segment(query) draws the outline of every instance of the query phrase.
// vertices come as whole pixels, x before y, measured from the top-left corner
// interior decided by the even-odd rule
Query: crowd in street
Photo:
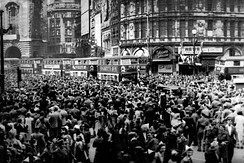
[[[204,152],[206,163],[231,163],[234,153],[234,148],[243,148],[244,128],[244,89],[237,90],[231,82],[225,80],[221,81],[210,76],[159,75],[141,78],[136,82],[127,81],[123,82],[100,81],[92,78],[87,79],[76,77],[40,76],[24,76],[19,88],[8,87],[0,99],[0,163],[38,162],[43,163],[90,163],[89,149],[93,146],[96,150],[93,163],[166,163],[170,160],[179,163],[192,163],[193,146],[196,146],[198,151]]]

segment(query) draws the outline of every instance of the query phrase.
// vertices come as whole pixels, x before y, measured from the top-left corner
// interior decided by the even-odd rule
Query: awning
[[[172,60],[170,59],[153,59],[153,62],[170,62]]]

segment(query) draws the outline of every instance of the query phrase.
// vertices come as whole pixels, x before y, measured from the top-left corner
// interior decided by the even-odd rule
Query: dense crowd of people
[[[160,75],[141,78],[136,82],[127,81],[121,82],[101,81],[91,78],[87,79],[75,77],[43,76],[23,76],[20,89],[9,86],[1,96],[0,103],[0,163],[40,162],[51,163],[57,162],[62,163],[90,163],[89,149],[92,147],[96,148],[94,163],[166,163],[170,160],[179,163],[192,163],[193,146],[197,146],[197,150],[204,152],[206,163],[231,163],[235,147],[243,149],[244,125],[244,90],[236,90],[234,85],[227,81],[221,81],[209,76]]]

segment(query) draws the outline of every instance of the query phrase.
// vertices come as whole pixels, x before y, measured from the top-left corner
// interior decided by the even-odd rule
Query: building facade
[[[46,55],[46,47],[47,37],[46,32],[47,34],[46,21],[46,16],[45,12],[46,0],[35,1],[29,0],[1,0],[0,3],[1,8],[4,12],[3,13],[3,26],[6,30],[9,26],[9,24],[12,24],[13,29],[8,32],[8,33],[4,35],[4,53],[6,58],[10,58],[33,57],[41,57]]]
[[[86,57],[90,56],[91,50],[91,43],[92,43],[90,39],[90,11],[91,1],[89,0],[80,0],[81,6],[81,12],[77,14],[75,21],[76,26],[75,27],[76,48],[76,57]]]
[[[47,48],[48,53],[48,57],[75,57],[76,55],[76,51],[75,53],[76,48],[75,29],[75,20],[76,16],[80,13],[80,0],[48,0],[47,6],[48,28],[48,50]]]
[[[152,73],[171,73],[192,74],[195,69],[200,72],[209,72],[215,70],[216,57],[222,59],[226,67],[235,67],[235,69],[243,69],[244,57],[244,48],[243,44],[244,38],[244,0],[121,0],[119,4],[120,8],[119,35],[119,55],[126,55],[149,56],[152,62],[151,67]]]

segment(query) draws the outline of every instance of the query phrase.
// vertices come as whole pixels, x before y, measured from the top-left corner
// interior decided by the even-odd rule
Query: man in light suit
[[[236,129],[233,125],[233,118],[231,117],[227,117],[226,121],[227,120],[226,130],[227,130],[229,134],[228,141],[228,163],[231,163],[232,161],[232,160],[234,153],[234,149],[235,145],[238,140],[238,135],[236,131]]]

